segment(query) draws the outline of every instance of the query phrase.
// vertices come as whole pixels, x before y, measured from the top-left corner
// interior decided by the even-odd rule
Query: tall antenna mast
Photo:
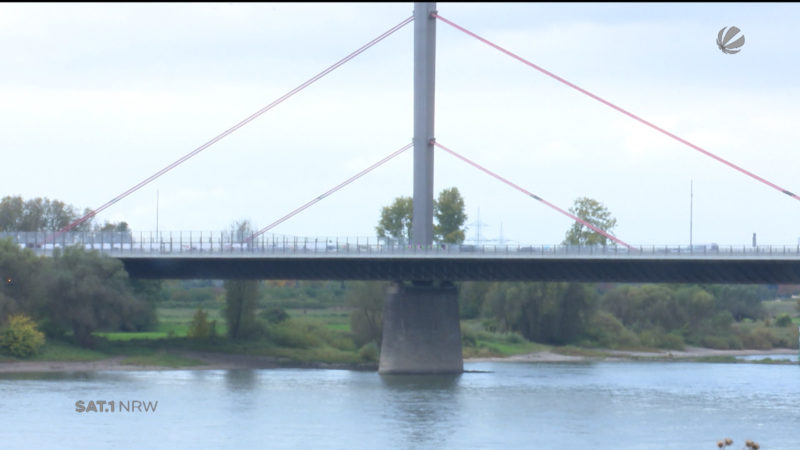
[[[477,217],[475,222],[469,224],[470,227],[474,227],[476,232],[476,238],[475,236],[476,245],[480,245],[481,241],[481,230],[482,226],[486,225],[485,223],[481,222],[480,217],[480,208],[478,208]]]

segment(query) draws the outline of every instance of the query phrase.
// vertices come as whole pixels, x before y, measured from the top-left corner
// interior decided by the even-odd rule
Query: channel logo
[[[730,42],[741,30],[735,26],[728,27],[724,27],[719,31],[716,43],[718,47],[723,53],[730,54],[738,53],[745,42],[745,37],[742,35],[734,41]]]

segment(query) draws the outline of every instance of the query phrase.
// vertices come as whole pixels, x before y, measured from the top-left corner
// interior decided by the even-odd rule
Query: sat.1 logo
[[[741,30],[735,26],[728,27],[723,27],[719,32],[716,42],[718,47],[723,53],[730,54],[738,53],[745,42],[745,38],[743,34],[737,39],[731,42],[731,41]]]

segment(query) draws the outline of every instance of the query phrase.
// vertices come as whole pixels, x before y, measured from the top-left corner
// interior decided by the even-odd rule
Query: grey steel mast
[[[414,12],[414,170],[412,235],[411,241],[414,246],[431,246],[433,241],[433,196],[434,152],[433,141],[434,137],[435,73],[436,19],[430,15],[435,12],[435,3],[427,2],[416,2]]]

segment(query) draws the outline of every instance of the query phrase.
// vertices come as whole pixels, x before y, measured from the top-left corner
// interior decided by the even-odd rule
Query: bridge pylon
[[[379,372],[389,374],[435,374],[464,372],[456,287],[447,281],[437,285],[429,280],[398,282],[387,289],[384,306],[383,323],[383,335],[379,365]],[[435,78],[436,18],[432,16],[436,11],[434,2],[416,2],[414,13],[414,176],[413,211],[411,243],[416,247],[429,248],[433,243],[433,189]]]

